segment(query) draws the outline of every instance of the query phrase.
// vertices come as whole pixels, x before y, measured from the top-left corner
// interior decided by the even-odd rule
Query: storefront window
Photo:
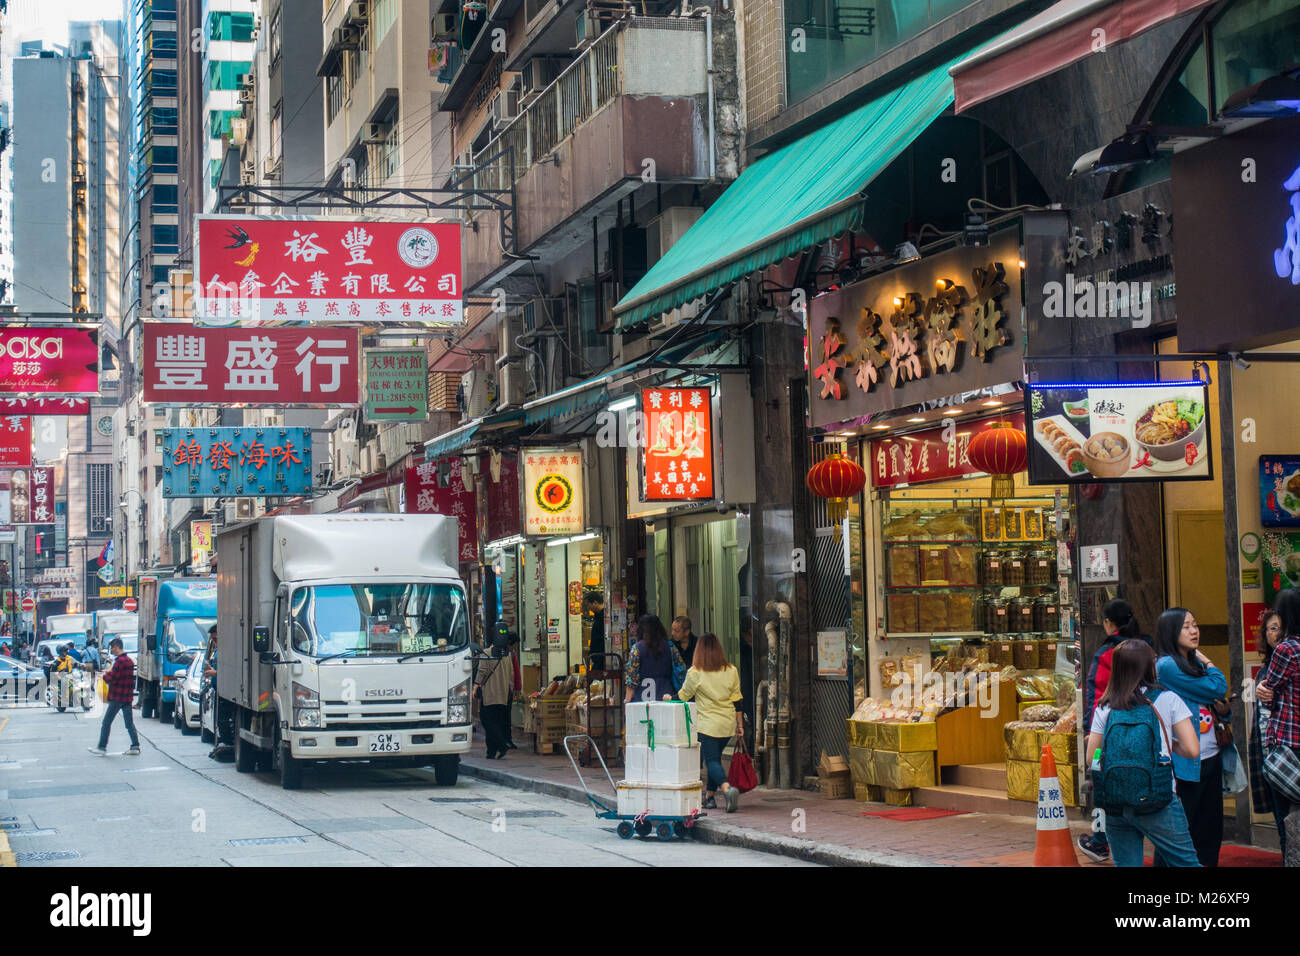
[[[848,523],[848,541],[851,573],[850,594],[851,632],[849,636],[851,663],[850,677],[853,683],[854,709],[868,695],[870,683],[867,667],[866,568],[864,561],[864,536],[862,497],[856,496],[849,500]]]
[[[1287,67],[1300,61],[1300,4],[1292,0],[1245,0],[1232,6],[1213,27],[1211,33],[1214,58],[1214,81],[1218,109],[1234,93],[1265,80]]]

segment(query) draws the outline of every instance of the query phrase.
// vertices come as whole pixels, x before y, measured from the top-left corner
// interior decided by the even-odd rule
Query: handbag
[[[1221,775],[1223,792],[1229,794],[1236,794],[1245,790],[1250,784],[1249,776],[1234,744],[1230,744],[1221,751],[1222,765]]]
[[[1262,767],[1264,775],[1270,785],[1292,803],[1300,803],[1300,753],[1285,745],[1275,744],[1265,748]]]
[[[741,793],[745,793],[758,787],[758,779],[750,756],[746,748],[743,735],[740,735],[739,744],[732,756],[727,779],[729,784]]]

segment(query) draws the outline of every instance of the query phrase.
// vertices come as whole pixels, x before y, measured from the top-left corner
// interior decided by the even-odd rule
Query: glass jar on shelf
[[[1035,601],[1034,610],[1034,630],[1050,634],[1059,633],[1060,619],[1059,605],[1056,596],[1041,596]]]
[[[1009,633],[1011,629],[1009,624],[1008,613],[1008,601],[999,597],[991,597],[984,602],[984,631],[989,634],[997,635]]]
[[[1033,585],[1049,585],[1055,582],[1055,556],[1049,548],[1037,548],[1026,553],[1026,583]]]
[[[1009,550],[1002,553],[1001,557],[1002,569],[1002,586],[1024,586],[1026,581],[1025,553],[1019,550]]]
[[[989,548],[981,552],[979,560],[980,568],[980,582],[986,586],[1002,586],[1002,554]]]
[[[1034,622],[1036,598],[1026,596],[1021,596],[1010,600],[1008,607],[1009,630],[1017,634],[1027,634],[1035,631]]]

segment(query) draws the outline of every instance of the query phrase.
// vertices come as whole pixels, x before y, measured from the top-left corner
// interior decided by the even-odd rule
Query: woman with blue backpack
[[[1196,720],[1200,741],[1199,754],[1173,757],[1178,794],[1184,808],[1202,866],[1217,866],[1223,836],[1223,763],[1215,727],[1215,716],[1227,707],[1222,701],[1229,690],[1225,676],[1199,649],[1200,631],[1193,614],[1185,608],[1170,608],[1158,618],[1156,638],[1157,678],[1160,684],[1180,697]],[[1158,866],[1163,860],[1157,855]]]
[[[1196,756],[1198,745],[1190,711],[1179,696],[1159,686],[1156,679],[1156,655],[1150,645],[1138,638],[1121,642],[1113,651],[1110,683],[1094,711],[1087,746],[1094,759],[1095,802],[1105,813],[1111,856],[1117,867],[1141,867],[1143,863],[1143,838],[1149,839],[1167,865],[1181,867],[1200,867],[1182,803],[1176,797],[1173,760]]]

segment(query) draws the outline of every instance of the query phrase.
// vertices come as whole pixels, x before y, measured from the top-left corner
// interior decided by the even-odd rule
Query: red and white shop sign
[[[713,479],[711,393],[710,388],[650,388],[642,391],[642,408],[645,425],[645,447],[643,459],[644,501],[676,501],[707,500],[713,498]]]
[[[214,328],[175,323],[144,325],[144,401],[152,403],[314,405],[348,406],[358,404],[360,392],[360,331],[343,328]]]
[[[73,398],[36,398],[28,399],[2,398],[0,402],[0,416],[17,415],[61,416],[81,416],[89,413],[89,400]]]
[[[428,461],[407,467],[405,479],[406,509],[407,513],[436,514],[456,517],[458,521],[458,549],[461,563],[474,563],[477,559],[477,498],[473,485],[466,486],[462,479],[461,458],[456,457],[438,461]],[[445,486],[439,479],[440,467],[447,480]]]
[[[0,417],[0,467],[26,467],[32,465],[32,419],[27,416],[11,415]]]
[[[974,436],[987,428],[992,421],[1007,421],[1022,432],[1024,428],[1024,411],[948,427],[943,426],[872,440],[869,445],[868,471],[873,489],[918,483],[954,479],[982,473],[969,459],[969,445]]]
[[[55,519],[54,470],[50,466],[29,468],[17,468],[11,471],[0,472],[0,524],[10,525],[53,524]]]
[[[67,326],[61,327],[8,325],[0,329],[0,393],[8,395],[61,395],[80,396],[97,395],[99,390],[99,330],[97,326]]]
[[[448,327],[463,324],[460,224],[417,221],[372,221],[308,218],[273,218],[219,215],[198,217],[195,319],[206,324],[234,324],[245,321],[378,322],[409,321]]]

